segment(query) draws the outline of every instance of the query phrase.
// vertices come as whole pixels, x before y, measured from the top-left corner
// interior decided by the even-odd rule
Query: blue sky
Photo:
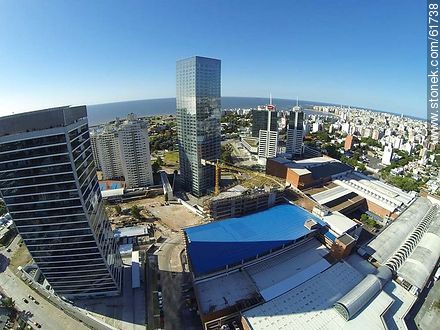
[[[92,104],[137,99],[175,97],[175,60],[197,54],[222,59],[222,96],[267,96],[271,91],[274,97],[311,100],[355,105],[425,117],[426,113],[426,82],[425,1],[398,0],[376,1],[355,0],[276,1],[219,0],[93,1],[0,0],[0,115],[66,104]]]

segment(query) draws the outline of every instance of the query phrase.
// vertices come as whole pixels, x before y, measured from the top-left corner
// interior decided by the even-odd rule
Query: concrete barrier
[[[204,213],[191,205],[185,201],[178,199],[179,203],[180,203],[184,206],[189,210],[199,216],[203,218],[205,217]]]

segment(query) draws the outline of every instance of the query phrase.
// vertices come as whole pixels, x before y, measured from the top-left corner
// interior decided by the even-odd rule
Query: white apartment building
[[[105,180],[110,179],[117,179],[123,177],[126,183],[127,188],[145,187],[153,184],[153,180],[147,123],[145,121],[137,119],[134,114],[129,114],[126,120],[122,121],[117,120],[114,124],[109,124],[100,129],[92,132],[92,137],[96,146],[94,154],[95,161],[101,169]]]
[[[390,165],[391,164],[391,160],[393,155],[393,149],[391,145],[387,145],[384,147],[382,159],[382,164],[386,165]]]

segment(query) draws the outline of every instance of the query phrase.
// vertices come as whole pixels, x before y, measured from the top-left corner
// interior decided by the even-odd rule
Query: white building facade
[[[126,183],[127,188],[145,187],[153,184],[153,179],[147,122],[136,118],[135,114],[129,114],[126,120],[121,122],[117,120],[115,124],[106,125],[103,129],[94,131],[92,135],[96,145],[96,153],[94,153],[95,162],[99,164],[98,166],[102,171],[104,179],[119,179],[123,177]]]

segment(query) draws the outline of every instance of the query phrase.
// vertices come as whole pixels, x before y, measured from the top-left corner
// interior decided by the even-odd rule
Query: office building
[[[4,117],[0,119],[0,196],[5,202],[17,229],[39,269],[58,295],[74,298],[80,297],[118,295],[121,287],[121,260],[109,221],[107,219],[99,187],[92,155],[87,116],[86,106],[55,108]]]
[[[148,186],[153,184],[153,180],[147,123],[143,120],[139,119],[133,114],[129,114],[126,120],[122,121],[117,119],[114,124],[108,124],[101,128],[97,129],[92,132],[92,139],[96,147],[91,149],[94,151],[94,157],[102,171],[104,180],[124,178],[127,188],[135,188]]]
[[[304,124],[304,113],[300,107],[296,106],[289,114],[287,131],[286,152],[289,155],[293,158],[296,157],[301,157],[303,153],[303,145],[304,127],[303,122]]]
[[[273,111],[268,111],[266,107],[262,107],[256,110],[252,110],[252,137],[259,138],[260,130],[277,131],[277,112]]]
[[[254,133],[255,135],[258,128],[258,160],[261,165],[265,165],[267,159],[276,157],[277,153],[278,141],[278,124],[276,108],[272,103],[272,98],[270,98],[269,104],[264,107],[253,111],[252,128],[253,135]]]
[[[220,124],[221,110],[221,60],[197,56],[177,61],[176,76],[176,100],[177,122],[181,182],[184,189],[199,197],[213,190],[215,177],[215,170],[213,166],[201,164],[203,160],[215,161],[220,158],[221,150],[221,128]]]

